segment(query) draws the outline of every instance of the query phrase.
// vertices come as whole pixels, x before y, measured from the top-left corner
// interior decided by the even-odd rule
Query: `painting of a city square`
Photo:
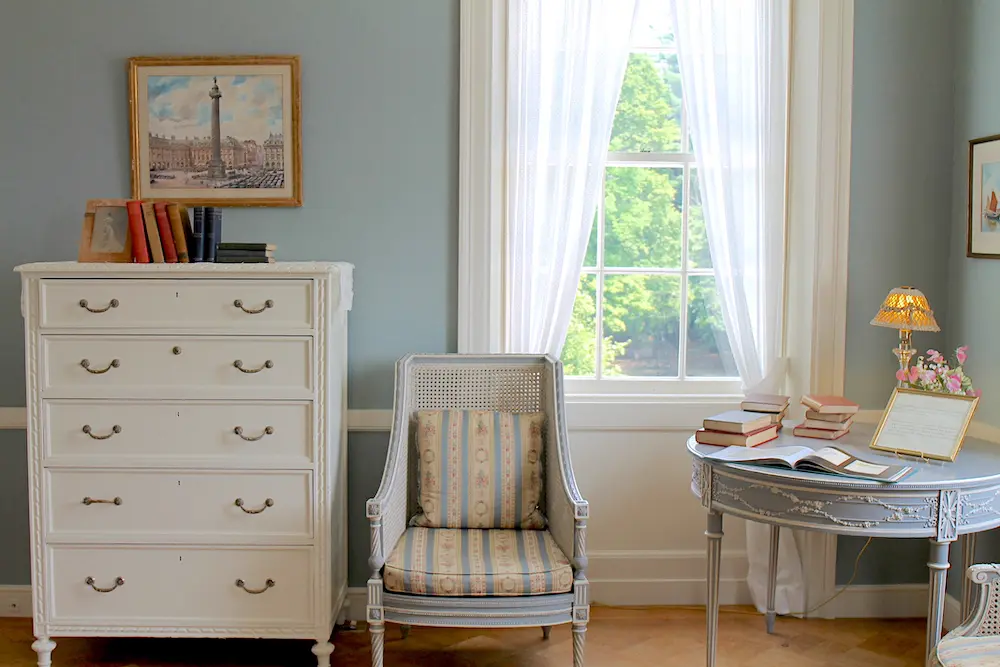
[[[254,57],[251,64],[238,64],[235,59],[200,58],[165,64],[168,59],[134,59],[133,81],[133,185],[135,199],[181,201],[191,204],[301,206],[299,182],[298,101],[297,63],[261,64],[262,59],[275,60],[279,57]]]

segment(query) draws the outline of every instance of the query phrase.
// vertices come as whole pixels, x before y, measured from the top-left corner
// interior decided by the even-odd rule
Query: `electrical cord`
[[[794,616],[810,614],[834,600],[853,584],[857,576],[861,559],[871,542],[873,538],[869,537],[859,552],[855,560],[852,576],[844,586],[836,593],[817,605],[805,611],[788,612],[786,615]],[[687,605],[649,606],[612,605],[600,603],[592,603],[592,606],[611,609],[632,610],[691,610],[698,611],[703,610],[704,606]],[[756,610],[748,611],[736,608],[720,608],[720,613],[750,615],[760,615]]]

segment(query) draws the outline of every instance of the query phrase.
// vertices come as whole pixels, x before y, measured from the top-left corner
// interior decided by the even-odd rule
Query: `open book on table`
[[[741,446],[731,446],[704,457],[716,460],[753,465],[779,466],[801,471],[820,472],[884,482],[896,482],[915,471],[912,466],[876,463],[862,460],[839,448],[830,446],[814,451],[808,447],[798,446],[777,447],[758,449]]]

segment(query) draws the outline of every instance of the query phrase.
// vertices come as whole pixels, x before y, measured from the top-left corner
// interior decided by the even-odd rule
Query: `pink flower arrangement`
[[[981,396],[981,390],[973,388],[971,379],[966,375],[962,366],[968,358],[968,345],[956,348],[955,355],[956,363],[953,368],[947,359],[937,350],[929,349],[925,356],[918,357],[916,363],[907,369],[897,370],[896,378],[906,387],[916,390],[973,396]]]

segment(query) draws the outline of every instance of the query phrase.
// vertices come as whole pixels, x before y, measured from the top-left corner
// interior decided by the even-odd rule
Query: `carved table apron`
[[[856,423],[849,434],[833,442],[793,436],[788,422],[778,438],[759,447],[766,448],[795,445],[818,449],[830,444],[868,461],[913,465],[918,471],[896,484],[875,483],[835,475],[793,471],[785,468],[728,464],[703,457],[722,448],[697,444],[692,436],[686,447],[693,458],[692,490],[708,511],[706,535],[708,539],[707,667],[714,667],[718,624],[720,562],[723,513],[771,525],[771,531],[766,624],[768,632],[773,632],[779,528],[785,527],[867,537],[926,538],[930,539],[930,582],[926,645],[927,665],[931,664],[933,650],[941,635],[950,544],[961,535],[966,536],[963,552],[965,569],[973,562],[975,533],[1000,526],[1000,446],[968,437],[955,462],[933,462],[879,453],[868,447],[875,427]],[[967,587],[963,590],[962,611],[967,614],[970,593]]]

